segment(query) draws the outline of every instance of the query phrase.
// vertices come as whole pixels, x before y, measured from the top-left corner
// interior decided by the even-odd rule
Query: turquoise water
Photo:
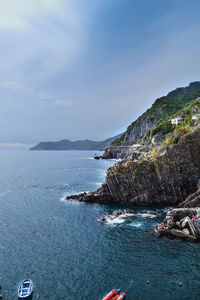
[[[5,300],[16,299],[17,288],[22,279],[29,277],[34,281],[34,299],[101,300],[106,291],[117,288],[127,291],[127,300],[134,299],[200,299],[200,257],[199,244],[186,243],[176,240],[159,239],[154,233],[152,226],[159,222],[161,217],[159,210],[146,208],[151,213],[158,214],[158,217],[151,218],[136,214],[142,212],[146,209],[137,207],[135,215],[115,223],[110,222],[105,224],[98,222],[98,218],[106,211],[111,211],[117,207],[86,204],[70,201],[64,201],[63,197],[72,193],[96,189],[104,179],[106,170],[115,161],[97,161],[90,159],[94,155],[93,151],[9,151],[1,150],[0,155],[0,283],[3,287],[2,292]],[[134,283],[129,289],[125,289],[132,279]],[[183,282],[183,287],[179,287],[179,282]],[[150,285],[145,284],[150,279]]]

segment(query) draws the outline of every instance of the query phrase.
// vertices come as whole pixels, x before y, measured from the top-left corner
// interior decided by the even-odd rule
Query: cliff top
[[[190,83],[188,87],[182,87],[178,88],[173,91],[169,92],[166,96],[161,97],[156,100],[151,107],[136,120],[130,124],[125,132],[118,138],[113,141],[111,145],[121,145],[132,144],[136,142],[150,130],[155,127],[160,123],[167,120],[171,117],[176,114],[180,111],[188,104],[192,101],[200,97],[200,81]],[[140,126],[146,127],[142,130],[139,128],[136,135],[136,127],[142,127]]]

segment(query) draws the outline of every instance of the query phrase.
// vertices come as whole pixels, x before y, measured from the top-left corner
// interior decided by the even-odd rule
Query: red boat
[[[123,293],[121,295],[121,290],[117,290],[117,291],[114,289],[106,295],[102,300],[121,300],[125,299],[126,295],[127,294]]]

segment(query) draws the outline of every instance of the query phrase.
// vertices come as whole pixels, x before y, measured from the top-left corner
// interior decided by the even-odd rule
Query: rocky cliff
[[[132,145],[137,143],[141,143],[141,139],[145,139],[145,136],[149,135],[150,131],[154,128],[160,123],[167,120],[175,114],[181,109],[188,103],[192,100],[198,98],[200,95],[200,82],[191,82],[188,87],[178,88],[171,92],[166,96],[157,99],[150,108],[128,127],[126,131],[118,138],[114,140],[111,144],[105,151],[103,158],[119,158],[124,159],[126,155],[126,151],[128,156],[134,152]]]
[[[200,158],[199,154],[200,150],[200,128],[198,125],[192,132],[184,135],[180,138],[177,144],[167,146],[164,151],[164,152],[153,157],[150,155],[140,160],[135,161],[131,160],[119,162],[108,170],[105,183],[96,192],[86,193],[80,195],[67,197],[68,200],[72,198],[87,202],[110,203],[119,203],[139,205],[156,205],[177,204],[185,200],[188,195],[196,191],[200,181]]]

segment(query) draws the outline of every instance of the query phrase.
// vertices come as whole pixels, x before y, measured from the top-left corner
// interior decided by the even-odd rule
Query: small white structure
[[[170,120],[172,124],[175,124],[176,125],[182,122],[183,120],[183,118],[181,117],[176,117]]]

